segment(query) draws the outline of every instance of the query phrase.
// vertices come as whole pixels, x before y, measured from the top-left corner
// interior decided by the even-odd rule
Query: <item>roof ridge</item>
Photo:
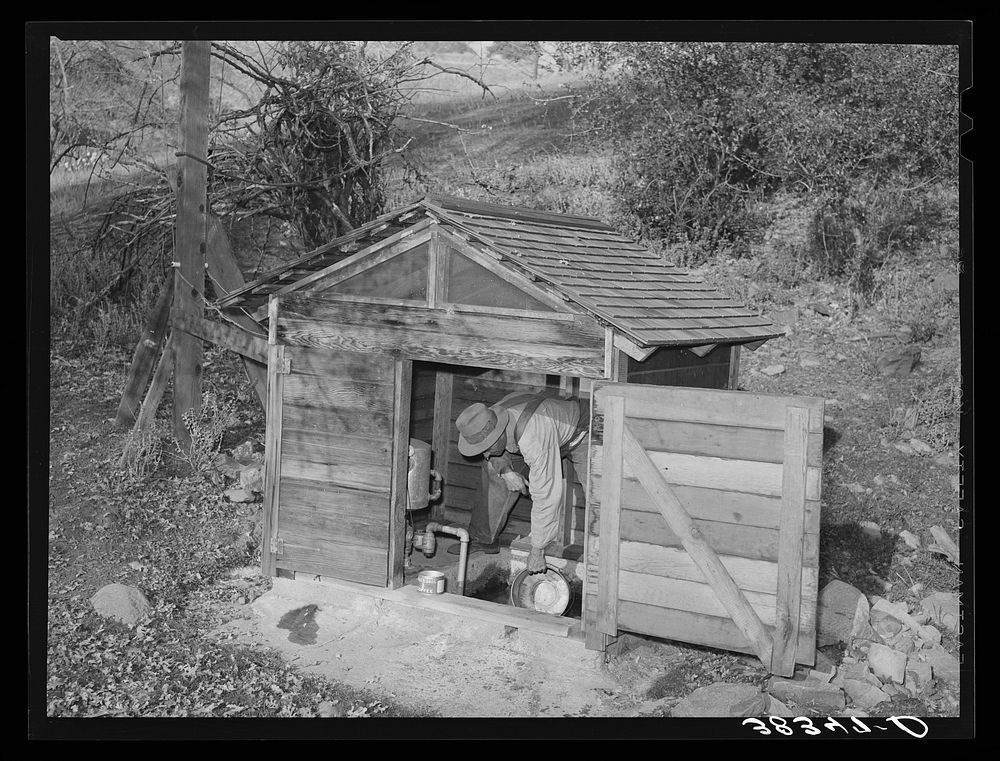
[[[616,232],[611,226],[599,218],[545,211],[523,207],[469,200],[442,194],[426,194],[419,203],[429,205],[445,212],[451,212],[495,218],[520,220],[564,228],[591,229]]]

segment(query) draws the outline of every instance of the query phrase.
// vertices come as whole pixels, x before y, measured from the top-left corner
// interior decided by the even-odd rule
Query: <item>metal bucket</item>
[[[445,575],[438,571],[426,570],[419,573],[417,577],[417,588],[419,592],[426,594],[442,594],[445,589]]]

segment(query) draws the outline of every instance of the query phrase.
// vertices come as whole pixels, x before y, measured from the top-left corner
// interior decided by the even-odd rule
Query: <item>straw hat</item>
[[[509,417],[508,410],[498,407],[488,407],[484,404],[478,402],[472,404],[460,413],[456,420],[456,426],[459,432],[458,449],[464,456],[473,456],[488,450],[500,437],[506,429]]]

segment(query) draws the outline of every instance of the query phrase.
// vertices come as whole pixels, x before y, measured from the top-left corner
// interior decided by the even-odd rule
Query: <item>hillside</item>
[[[223,495],[233,480],[210,464],[218,452],[178,453],[168,435],[169,394],[160,410],[161,437],[130,462],[120,459],[126,435],[111,426],[144,312],[156,292],[155,281],[133,307],[101,306],[86,326],[54,318],[50,357],[47,710],[50,716],[320,716],[332,700],[359,716],[421,716],[422,706],[398,706],[385,693],[322,681],[301,664],[291,664],[270,653],[213,642],[206,634],[220,623],[245,614],[270,581],[253,574],[260,561],[260,503],[233,503]],[[827,400],[819,587],[835,579],[916,611],[929,593],[961,593],[960,567],[934,544],[933,528],[960,537],[960,469],[961,341],[959,278],[948,246],[924,249],[891,259],[878,273],[879,287],[871,299],[859,302],[843,284],[814,280],[795,252],[807,236],[803,210],[788,198],[778,206],[772,231],[749,258],[720,258],[698,270],[705,278],[786,326],[786,335],[740,357],[741,390],[819,396]],[[417,103],[406,128],[414,140],[386,169],[390,209],[430,191],[599,217],[629,233],[634,227],[619,206],[612,155],[600,142],[574,132],[570,81],[530,82],[530,89],[513,89],[507,80],[495,99],[467,95]],[[762,685],[766,675],[729,656],[690,650],[679,677],[651,657],[638,675],[624,654],[614,666],[630,689],[662,677],[660,695],[634,694],[620,716],[652,708],[661,716],[686,695],[725,676]],[[242,443],[261,451],[265,420],[234,358],[213,349],[206,354],[207,426],[216,426],[219,452],[230,455]],[[84,255],[98,202],[81,213],[71,183],[52,192],[53,264]],[[151,622],[135,629],[97,618],[88,600],[109,582],[140,585],[154,602]],[[958,716],[958,685],[939,679],[917,696],[901,690],[868,715]],[[246,275],[267,268],[267,261],[244,249],[232,237]],[[271,263],[291,258],[296,249],[275,229]],[[821,650],[831,665],[858,654],[833,646]],[[953,657],[958,655],[958,636],[946,630],[941,644]],[[66,277],[59,284],[86,292],[95,284]],[[161,252],[149,266],[161,266],[170,252]]]

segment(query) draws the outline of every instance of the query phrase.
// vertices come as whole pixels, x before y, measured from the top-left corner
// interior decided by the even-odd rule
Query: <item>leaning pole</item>
[[[174,274],[174,310],[176,314],[200,320],[204,315],[205,257],[207,226],[207,168],[210,41],[185,41],[182,45],[177,175],[177,205]],[[183,331],[173,331],[175,344],[174,365],[173,427],[175,437],[184,445],[191,440],[184,422],[184,413],[201,410],[202,340]]]

